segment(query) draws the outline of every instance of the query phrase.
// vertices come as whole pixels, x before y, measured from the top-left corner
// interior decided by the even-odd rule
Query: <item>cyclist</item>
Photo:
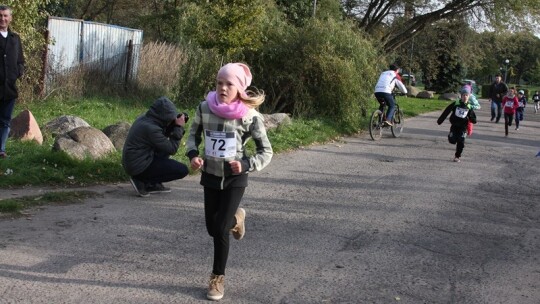
[[[400,68],[395,64],[391,64],[388,70],[381,73],[379,78],[375,87],[375,96],[380,105],[379,109],[383,112],[383,105],[386,103],[388,106],[387,112],[385,118],[383,114],[383,124],[391,127],[395,109],[395,101],[394,97],[392,93],[396,86],[403,94],[407,94],[407,90],[405,86],[402,82],[399,76],[398,72]]]

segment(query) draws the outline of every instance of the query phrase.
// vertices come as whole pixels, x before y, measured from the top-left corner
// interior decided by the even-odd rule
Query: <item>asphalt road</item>
[[[447,142],[448,120],[441,127],[435,123],[439,113],[431,113],[407,120],[403,136],[396,139],[387,134],[378,142],[372,141],[367,133],[326,144],[277,155],[265,171],[253,174],[242,205],[247,211],[247,235],[242,241],[232,240],[223,303],[503,303],[540,304],[540,156],[540,114],[536,115],[528,108],[521,129],[504,136],[504,125],[489,122],[488,104],[484,101],[474,133],[467,141],[461,164],[452,162],[454,147]],[[104,195],[80,204],[65,206],[50,206],[30,211],[28,217],[0,220],[0,303],[205,303],[206,284],[211,270],[212,242],[205,230],[202,201],[202,188],[198,183],[199,176],[191,176],[183,180],[170,183],[173,193],[137,198],[129,183],[90,188]],[[34,188],[21,190],[2,190],[1,197],[48,191]]]

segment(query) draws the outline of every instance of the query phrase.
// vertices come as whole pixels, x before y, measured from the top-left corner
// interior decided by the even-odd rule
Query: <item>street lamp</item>
[[[507,83],[507,76],[509,61],[510,63],[509,59],[506,59],[505,62],[505,69],[504,82]]]

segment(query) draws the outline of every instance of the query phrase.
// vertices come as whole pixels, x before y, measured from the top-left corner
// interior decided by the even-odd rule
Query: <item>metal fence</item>
[[[49,91],[54,88],[58,79],[82,67],[87,70],[98,72],[100,77],[114,83],[126,85],[131,81],[135,79],[138,69],[143,34],[142,30],[133,29],[111,25],[74,19],[54,17],[49,17],[47,38],[48,46],[45,57],[45,63],[44,88],[45,92]]]

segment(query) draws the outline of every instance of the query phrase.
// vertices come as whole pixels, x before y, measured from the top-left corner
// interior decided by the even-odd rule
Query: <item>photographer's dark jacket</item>
[[[178,113],[173,103],[167,97],[159,97],[151,106],[145,114],[137,118],[131,127],[128,134],[123,148],[122,157],[122,163],[125,170],[128,175],[133,176],[140,174],[152,163],[155,154],[166,155],[172,155],[176,154],[185,131],[183,127],[171,123],[178,117]]]
[[[0,101],[12,100],[18,98],[18,91],[16,85],[16,80],[22,76],[24,72],[24,66],[25,62],[22,48],[22,44],[19,35],[9,30],[6,39],[1,34],[0,37]]]

